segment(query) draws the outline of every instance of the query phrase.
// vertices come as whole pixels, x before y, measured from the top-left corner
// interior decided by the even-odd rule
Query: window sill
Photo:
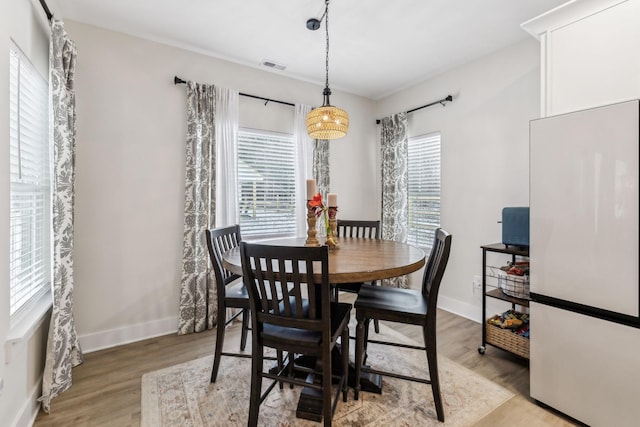
[[[51,292],[47,292],[38,299],[28,311],[14,319],[11,319],[11,326],[5,342],[5,363],[10,365],[12,358],[12,352],[13,346],[27,340],[38,330],[45,320],[49,311],[52,306],[52,297]]]

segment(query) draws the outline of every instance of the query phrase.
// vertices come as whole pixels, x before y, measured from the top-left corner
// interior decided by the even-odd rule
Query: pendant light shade
[[[347,133],[349,125],[349,118],[346,111],[337,107],[331,105],[329,97],[331,93],[329,86],[329,32],[328,28],[329,22],[329,14],[328,12],[329,0],[325,0],[325,14],[324,14],[326,34],[326,73],[325,88],[323,92],[324,99],[322,106],[312,109],[307,116],[306,122],[307,132],[311,138],[327,140],[344,137]]]
[[[307,132],[311,138],[327,140],[341,138],[347,134],[349,123],[349,118],[346,111],[337,107],[329,105],[316,108],[309,112],[306,120]]]

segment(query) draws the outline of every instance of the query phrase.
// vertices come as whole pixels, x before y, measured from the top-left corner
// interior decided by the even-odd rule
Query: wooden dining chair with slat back
[[[380,238],[380,220],[351,220],[337,219],[337,230],[338,238],[343,237],[378,239]],[[334,289],[336,301],[338,300],[338,293],[341,292],[358,293],[364,282],[357,282],[355,283],[347,283],[335,285]],[[375,319],[374,324],[375,333],[379,333],[379,323]],[[377,281],[371,281],[369,285],[376,285]]]
[[[238,246],[241,240],[240,225],[229,226],[206,230],[206,240],[211,262],[213,269],[216,283],[217,303],[217,326],[214,358],[211,379],[212,383],[216,381],[222,355],[250,358],[250,354],[223,352],[226,326],[242,314],[242,322],[240,346],[240,352],[245,350],[249,325],[249,296],[246,288],[240,276],[232,273],[224,268],[222,262],[222,254]],[[227,320],[227,308],[241,309]]]
[[[438,227],[435,231],[434,242],[424,272],[421,290],[402,289],[386,287],[363,285],[355,303],[357,324],[356,331],[356,354],[355,363],[356,369],[355,378],[360,378],[360,372],[375,373],[405,380],[431,384],[438,421],[444,421],[444,410],[441,397],[437,363],[436,338],[436,325],[437,299],[440,285],[449,258],[452,236],[446,231]],[[420,378],[377,370],[372,367],[364,366],[368,343],[388,345],[426,351],[429,374],[429,379]],[[383,341],[368,340],[368,327],[371,319],[422,326],[423,331],[424,347]],[[360,384],[356,382],[355,399],[359,398]]]
[[[346,402],[349,353],[349,321],[352,304],[331,302],[327,247],[297,247],[264,245],[241,242],[240,249],[244,283],[249,291],[252,323],[252,353],[251,384],[248,426],[257,426],[260,405],[276,384],[282,381],[319,390],[322,397],[322,416],[325,426],[330,426],[340,393]],[[318,358],[317,369],[294,366],[306,373],[314,372],[323,376],[320,382],[307,383],[304,378],[297,378],[284,366],[276,372],[264,367],[263,358],[265,347],[272,348],[289,355],[290,368],[292,355],[296,353]],[[342,354],[338,387],[332,403],[332,351],[336,346],[340,338]],[[267,297],[272,292],[282,292],[283,298],[279,302]],[[262,392],[262,378],[272,379],[272,383]]]

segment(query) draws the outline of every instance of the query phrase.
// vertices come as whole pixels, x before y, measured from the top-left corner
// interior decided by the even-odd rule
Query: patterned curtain
[[[50,54],[50,76],[51,126],[53,130],[53,169],[51,189],[52,193],[52,207],[53,251],[52,255],[53,273],[53,304],[47,344],[45,365],[42,383],[42,395],[39,399],[45,412],[50,412],[50,400],[68,389],[72,383],[72,368],[82,363],[83,357],[75,328],[73,313],[73,278],[74,206],[76,124],[74,77],[76,60],[76,48],[74,42],[69,39],[61,21],[52,18],[50,23],[51,29]]]
[[[215,325],[216,302],[215,283],[210,278],[209,258],[204,230],[215,224],[215,185],[216,179],[215,100],[215,86],[191,82],[187,82],[187,123],[184,221],[183,253],[178,333],[183,334],[198,332],[211,328]]]
[[[382,119],[381,140],[382,175],[382,239],[391,240],[406,243],[408,232],[408,148],[407,125],[407,113],[402,112]],[[404,288],[409,287],[407,277],[405,276],[383,281],[383,285]]]
[[[316,139],[314,143],[313,158],[313,176],[316,181],[317,190],[322,196],[325,203],[330,189],[330,177],[329,154],[329,140],[320,140]],[[317,237],[326,237],[326,229],[323,221],[316,221]]]

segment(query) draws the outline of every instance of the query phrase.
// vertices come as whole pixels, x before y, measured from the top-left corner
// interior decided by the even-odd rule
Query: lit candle
[[[329,193],[328,196],[328,206],[331,207],[337,207],[337,194],[333,193]]]
[[[308,179],[306,180],[307,194],[307,200],[312,200],[313,198],[316,194],[316,181],[313,179]]]

